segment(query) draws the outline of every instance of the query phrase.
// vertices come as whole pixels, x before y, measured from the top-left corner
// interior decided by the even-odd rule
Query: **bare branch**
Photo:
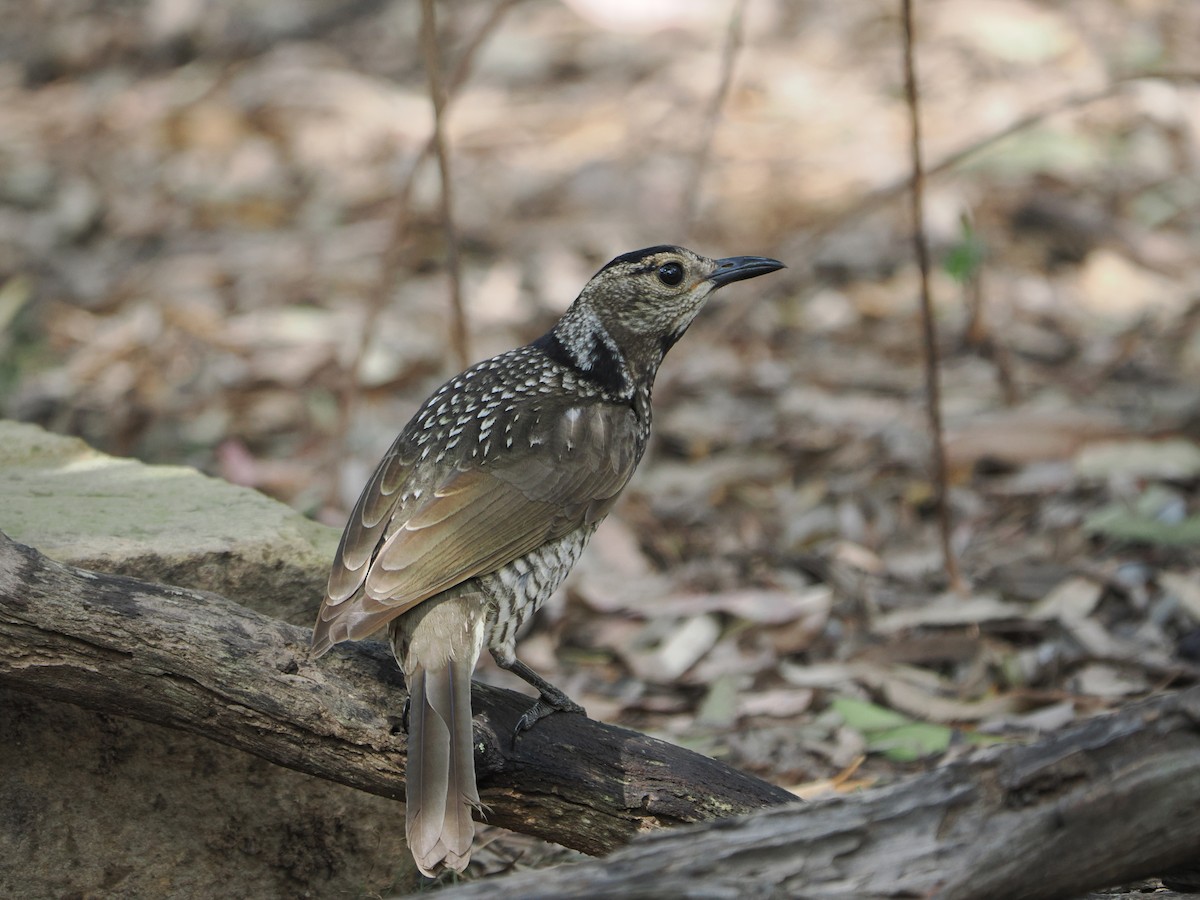
[[[331,460],[344,458],[346,437],[359,398],[358,379],[370,342],[376,333],[379,319],[388,302],[393,287],[409,261],[412,194],[418,173],[434,154],[436,143],[436,134],[432,132],[414,158],[392,204],[394,209],[388,243],[384,252],[379,279],[366,304],[366,311],[353,360],[344,374],[340,391],[338,425],[331,441]],[[498,0],[487,18],[469,39],[455,67],[443,96],[443,116],[469,78],[477,54],[499,27],[507,12],[523,0]],[[330,500],[335,502],[336,479],[330,479]],[[457,353],[461,367],[466,367],[466,350]],[[465,321],[460,327],[465,332]]]
[[[948,499],[948,479],[943,430],[939,376],[939,359],[929,279],[930,263],[924,225],[924,185],[918,88],[915,70],[912,0],[902,0],[904,28],[904,66],[905,90],[910,122],[911,184],[911,204],[914,247],[919,268],[921,321],[925,354],[925,370],[927,405],[932,453],[932,480],[946,577],[952,589],[961,591],[964,587],[952,545],[952,529]]]
[[[926,178],[942,174],[1006,139],[1034,127],[1059,114],[1076,110],[1116,95],[1132,84],[1142,81],[1161,81],[1185,83],[1200,83],[1200,71],[1184,70],[1152,70],[1118,77],[1102,88],[1075,92],[1029,112],[1000,129],[968,143],[944,156],[923,170]],[[863,215],[888,203],[911,186],[911,174],[869,192],[818,224],[813,232],[814,236],[827,233]]]
[[[710,100],[703,124],[702,134],[694,155],[691,172],[684,186],[683,206],[684,210],[684,234],[691,234],[699,212],[703,178],[707,168],[718,122],[731,88],[738,54],[743,43],[744,29],[744,16],[747,0],[733,0],[721,58],[721,69],[717,86]]]
[[[421,39],[434,118],[432,141],[440,178],[440,215],[444,232],[447,271],[450,287],[451,313],[451,331],[450,344],[457,358],[459,368],[466,368],[470,359],[465,311],[463,302],[458,238],[453,211],[453,183],[445,134],[446,93],[442,83],[442,65],[436,25],[435,0],[422,0]]]

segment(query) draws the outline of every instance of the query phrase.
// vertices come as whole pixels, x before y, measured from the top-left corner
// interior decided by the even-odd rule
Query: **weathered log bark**
[[[698,898],[936,898],[940,900],[1015,900],[1019,898],[1076,898],[1089,889],[1125,883],[1200,859],[1200,688],[1192,688],[1072,727],[1032,745],[994,750],[889,787],[837,800],[764,810],[744,817],[643,836],[606,859],[464,886],[447,892],[446,897],[599,898],[677,897]]]
[[[254,754],[275,763],[387,797],[404,798],[405,739],[399,718],[406,695],[402,677],[383,644],[343,645],[315,663],[307,661],[308,631],[261,615],[216,595],[95,573],[60,565],[0,534],[0,684],[50,698],[189,731]],[[512,745],[513,729],[530,698],[479,684],[475,693],[477,766],[487,821],[593,854],[607,853],[643,830],[728,816],[794,800],[788,792],[700,755],[636,733],[576,716],[551,716]]]

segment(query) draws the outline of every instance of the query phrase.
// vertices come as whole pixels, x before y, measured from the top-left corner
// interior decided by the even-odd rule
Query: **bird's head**
[[[608,364],[613,353],[619,356],[635,379],[652,378],[665,353],[680,339],[713,291],[725,285],[784,268],[781,262],[763,257],[745,256],[713,260],[678,246],[662,245],[626,253],[610,261],[592,277],[555,331],[583,369],[592,362]]]

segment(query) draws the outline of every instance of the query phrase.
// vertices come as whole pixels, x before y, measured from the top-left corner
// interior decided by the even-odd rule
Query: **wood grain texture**
[[[406,740],[399,720],[407,692],[387,646],[371,642],[340,647],[315,663],[307,660],[308,631],[255,613],[220,596],[65,567],[0,534],[0,684],[103,712],[127,716],[195,733],[294,769],[391,798],[403,799]],[[530,698],[478,684],[474,693],[476,765],[487,822],[542,837],[591,854],[609,853],[642,831],[734,815],[794,800],[788,792],[708,758],[640,734],[571,715],[550,716],[512,746],[512,732]]]
[[[480,897],[565,898],[819,898],[823,899],[930,898],[937,900],[1049,900],[1081,897],[1087,891],[1159,874],[1200,858],[1200,688],[1191,688],[1071,727],[1031,745],[993,750],[893,785],[834,800],[760,811],[747,816],[643,836],[606,859],[458,887],[444,894],[457,900]]]

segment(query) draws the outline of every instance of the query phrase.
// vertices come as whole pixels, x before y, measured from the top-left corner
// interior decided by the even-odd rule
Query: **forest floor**
[[[537,337],[606,259],[636,247],[674,241],[708,254],[777,256],[788,270],[725,290],[667,359],[656,386],[656,434],[645,464],[571,579],[521,643],[522,657],[599,717],[685,744],[812,797],[886,782],[994,741],[1017,741],[1200,677],[1200,69],[1200,5],[1159,0],[917,4],[928,210],[955,553],[963,584],[951,585],[940,553],[906,180],[908,139],[897,4],[749,0],[731,32],[731,2],[470,2],[441,7],[446,67],[470,66],[448,109],[449,143],[471,360]],[[62,2],[10,10],[0,53],[0,411],[150,462],[182,462],[263,491],[338,526],[379,456],[425,395],[456,371],[436,167],[422,151],[432,127],[415,3]],[[506,835],[476,865],[491,870],[545,853]],[[720,115],[710,113],[727,61],[733,76]]]

